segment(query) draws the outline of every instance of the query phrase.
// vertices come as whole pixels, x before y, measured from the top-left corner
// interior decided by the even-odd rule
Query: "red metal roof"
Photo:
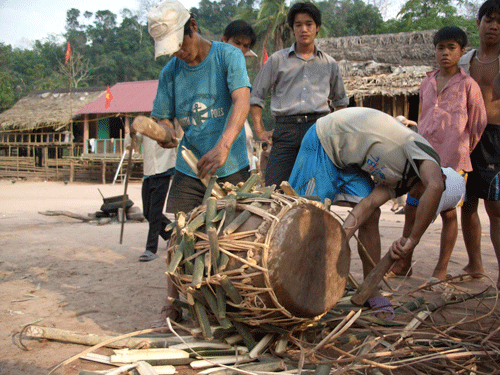
[[[120,113],[132,113],[151,112],[158,85],[158,80],[151,80],[147,81],[125,82],[113,85],[110,90],[113,97],[109,108],[105,108],[106,96],[106,92],[95,100],[89,103],[76,113],[81,114]]]

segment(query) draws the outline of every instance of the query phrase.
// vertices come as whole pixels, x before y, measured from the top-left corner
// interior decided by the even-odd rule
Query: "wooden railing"
[[[71,144],[71,133],[67,132],[58,132],[36,133],[12,133],[8,132],[4,133],[0,132],[0,144],[8,145],[13,146],[23,146],[45,144]]]

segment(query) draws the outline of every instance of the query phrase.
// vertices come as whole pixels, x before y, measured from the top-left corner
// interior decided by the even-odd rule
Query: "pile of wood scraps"
[[[249,327],[249,332],[255,339],[253,346],[249,346],[237,330],[211,326],[213,340],[203,340],[201,329],[167,322],[168,329],[151,329],[114,337],[106,337],[68,332],[40,326],[28,326],[19,335],[21,344],[25,345],[28,338],[56,340],[93,346],[59,365],[64,366],[78,359],[102,363],[103,371],[82,371],[79,375],[108,374],[218,374],[313,374],[492,374],[500,372],[500,316],[498,306],[498,289],[490,287],[475,295],[468,294],[449,280],[442,294],[418,289],[404,295],[392,296],[396,314],[394,321],[387,321],[375,318],[370,310],[354,306],[349,302],[352,291],[348,291],[335,307],[314,324],[302,331],[273,330],[268,327]]]

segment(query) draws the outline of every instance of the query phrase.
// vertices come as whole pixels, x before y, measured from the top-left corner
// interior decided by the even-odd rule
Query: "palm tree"
[[[274,41],[274,52],[284,48],[285,43],[290,39],[290,32],[287,23],[287,19],[288,7],[285,0],[262,0],[255,27],[258,35],[264,35],[263,42],[263,47],[270,51],[269,47],[271,36]],[[263,63],[263,55],[261,58],[261,66]]]

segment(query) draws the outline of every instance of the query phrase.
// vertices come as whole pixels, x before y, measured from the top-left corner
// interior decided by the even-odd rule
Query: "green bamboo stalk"
[[[260,172],[249,177],[245,183],[237,190],[237,192],[242,193],[249,193],[260,180],[261,178]]]
[[[251,350],[255,347],[257,343],[254,338],[250,331],[250,330],[246,325],[242,323],[237,321],[233,321],[233,325],[234,325],[238,332],[242,337],[246,347],[250,350]]]
[[[216,228],[210,228],[207,234],[208,234],[210,253],[210,257],[212,266],[214,270],[214,274],[218,272],[218,268],[220,253]]]
[[[224,253],[220,253],[219,257],[219,261],[218,268],[219,272],[221,272],[226,269],[226,267],[229,261],[229,257],[228,255]]]
[[[218,315],[219,313],[219,318],[225,318],[226,316],[226,295],[225,291],[221,285],[217,285],[215,286],[216,290],[217,309]]]
[[[314,373],[314,375],[327,375],[329,374],[332,367],[332,363],[322,363],[318,364]]]
[[[167,274],[172,273],[176,270],[184,256],[184,247],[186,246],[187,236],[183,235],[181,240],[177,248],[174,253],[170,262],[167,268]]]
[[[223,230],[224,229],[233,221],[235,217],[237,200],[236,195],[234,192],[230,192],[225,198],[226,201],[224,210],[225,212],[224,226]]]
[[[231,222],[227,226],[222,232],[226,235],[233,233],[236,230],[251,217],[252,213],[246,210],[241,213]],[[262,198],[269,198],[274,190],[273,186],[262,189],[262,192],[259,197]],[[253,202],[251,205],[255,207],[261,207],[263,204],[259,202]]]
[[[229,329],[232,325],[228,318],[224,317],[225,318],[221,318],[218,310],[218,306],[217,301],[215,296],[212,292],[207,285],[202,285],[200,289],[207,303],[215,316],[221,327],[225,329]]]
[[[207,199],[206,204],[205,226],[206,230],[206,234],[208,234],[208,230],[211,228],[215,228],[215,226],[214,221],[213,221],[217,214],[217,200],[215,197],[211,197]]]
[[[205,261],[204,260],[205,256],[204,254],[200,254],[195,258],[192,275],[192,281],[191,285],[197,288],[201,285],[204,274],[205,265]]]
[[[190,233],[194,232],[204,224],[205,224],[205,220],[206,212],[203,212],[191,221],[186,227],[187,231]]]
[[[170,297],[168,297],[169,302],[173,305],[179,308],[182,308],[189,309],[189,304],[176,298]]]
[[[240,304],[242,302],[242,298],[239,292],[227,276],[223,275],[225,276],[220,277],[219,282],[232,302],[236,304]]]
[[[217,175],[212,175],[209,180],[208,183],[204,196],[202,203],[202,204],[206,204],[206,201],[212,196],[212,192],[215,184],[218,177]]]
[[[423,297],[419,297],[409,302],[408,302],[402,306],[398,307],[394,310],[395,314],[403,314],[408,312],[409,311],[414,311],[418,309],[422,306],[424,305],[425,301]]]
[[[213,336],[206,311],[202,303],[197,300],[195,300],[194,307],[198,324],[200,327],[202,331],[203,336],[207,339],[209,340],[213,339]]]

